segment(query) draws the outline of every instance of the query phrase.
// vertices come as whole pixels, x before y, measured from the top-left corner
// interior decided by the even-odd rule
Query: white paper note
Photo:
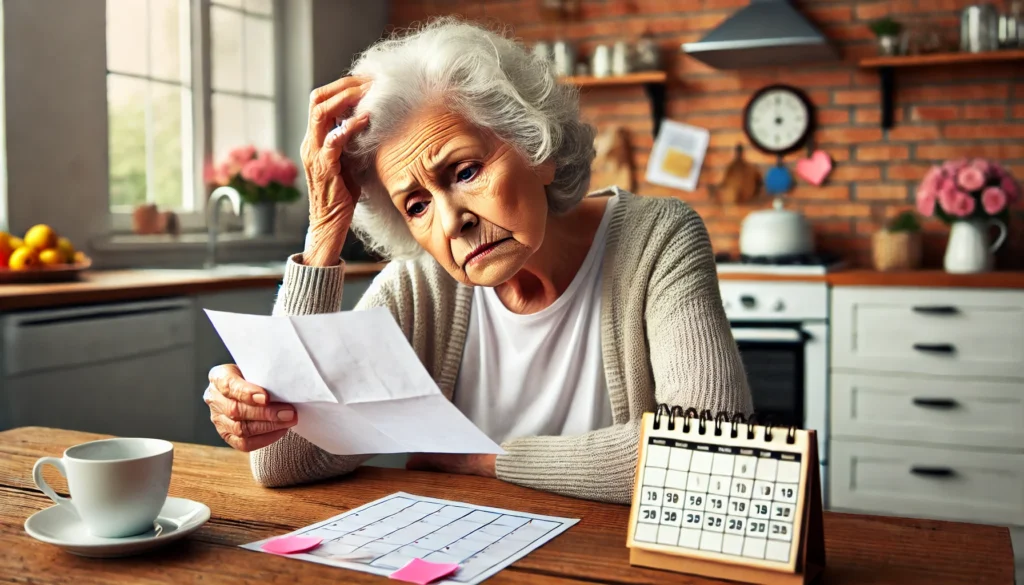
[[[287,535],[323,538],[322,544],[310,552],[288,555],[289,558],[386,576],[416,557],[432,562],[460,564],[453,576],[434,582],[440,585],[475,585],[515,562],[576,524],[578,519],[547,516],[426,497],[399,492],[293,532]],[[260,546],[270,538],[241,546],[248,550],[263,552]]]
[[[414,453],[418,452],[503,454],[503,450],[467,419],[442,393],[425,369],[389,312],[382,307],[368,310],[299,316],[263,316],[205,311],[247,380],[268,390],[273,400],[295,404],[299,418],[294,432],[332,454]]]

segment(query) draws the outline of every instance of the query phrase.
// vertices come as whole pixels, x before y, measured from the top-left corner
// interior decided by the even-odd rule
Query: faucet
[[[207,206],[207,222],[208,232],[206,268],[213,268],[216,264],[216,250],[219,222],[220,201],[226,197],[230,202],[232,210],[236,216],[241,216],[241,198],[237,190],[228,186],[221,186],[214,190],[210,195]]]

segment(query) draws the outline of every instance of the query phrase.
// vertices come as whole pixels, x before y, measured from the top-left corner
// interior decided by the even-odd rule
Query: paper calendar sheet
[[[454,575],[437,583],[467,585],[477,584],[539,547],[575,524],[579,520],[518,512],[413,495],[399,492],[288,534],[292,536],[310,536],[324,539],[321,546],[308,553],[288,555],[292,558],[385,576],[400,568],[414,558],[441,563],[458,563],[461,567]],[[262,553],[260,546],[270,538],[241,546]]]
[[[799,538],[800,487],[803,470],[802,453],[763,446],[740,446],[701,442],[699,437],[672,438],[654,435],[648,437],[638,480],[639,500],[631,536],[636,546],[653,545],[704,553],[713,558],[792,566],[796,552],[794,537]]]

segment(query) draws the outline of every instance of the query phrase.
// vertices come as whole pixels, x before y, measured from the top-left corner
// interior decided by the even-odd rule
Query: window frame
[[[190,44],[192,115],[192,211],[175,210],[182,231],[202,231],[207,229],[206,215],[207,187],[204,181],[204,167],[213,154],[212,93],[212,74],[211,7],[216,0],[190,0]],[[280,149],[282,128],[281,69],[281,22],[283,6],[281,0],[272,0],[271,29],[274,42],[273,105],[276,149]],[[132,233],[132,212],[111,209],[108,196],[107,208],[112,233]],[[241,226],[241,217],[222,218],[232,227]],[[243,9],[228,6],[226,8],[246,13]],[[104,75],[112,73],[108,69]]]

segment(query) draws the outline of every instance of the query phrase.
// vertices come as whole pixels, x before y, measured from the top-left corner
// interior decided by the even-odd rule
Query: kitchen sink
[[[209,268],[201,267],[161,268],[143,268],[148,272],[156,274],[225,277],[270,276],[283,276],[285,269],[285,262],[276,261],[265,263],[229,263],[219,264]]]

